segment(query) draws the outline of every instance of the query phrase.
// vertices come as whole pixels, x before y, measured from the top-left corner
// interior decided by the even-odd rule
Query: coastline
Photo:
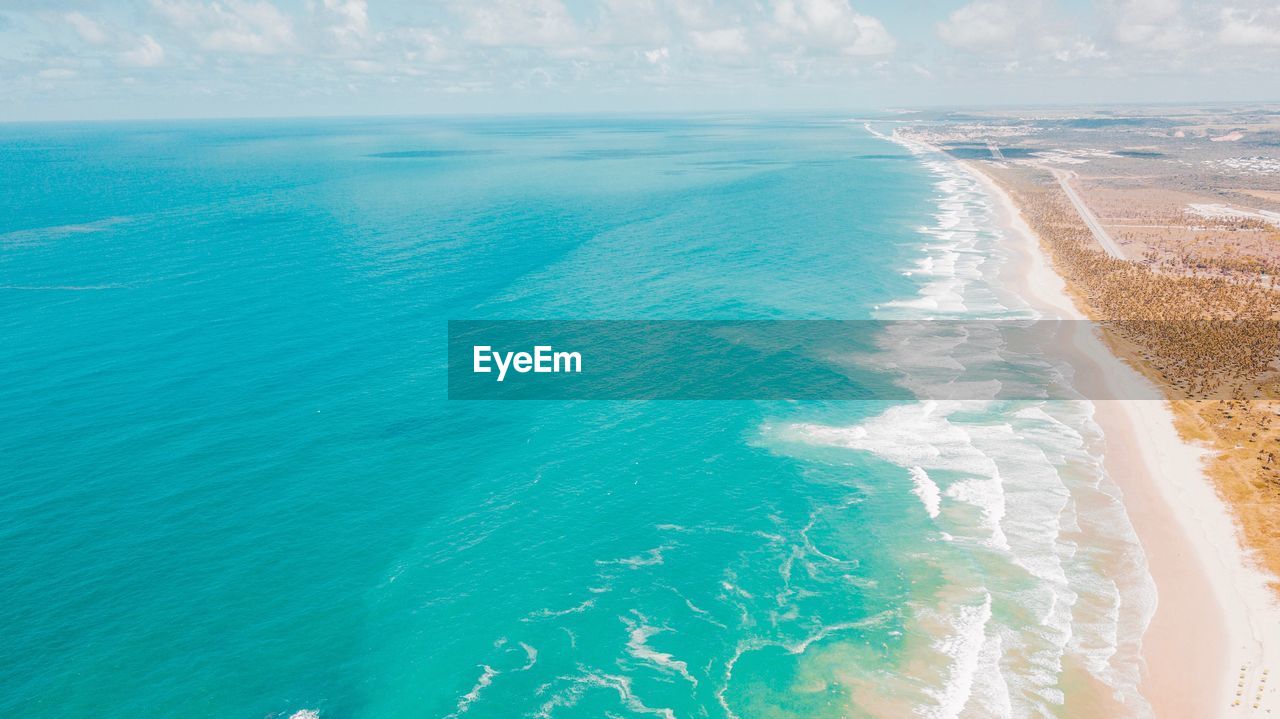
[[[1142,641],[1143,670],[1142,691],[1158,717],[1259,716],[1280,708],[1280,697],[1272,687],[1280,678],[1262,672],[1280,667],[1280,609],[1267,586],[1268,576],[1253,566],[1241,543],[1233,517],[1204,472],[1205,450],[1181,440],[1175,428],[1175,417],[1168,402],[1161,400],[1095,400],[1095,420],[1105,433],[1105,468],[1123,492],[1125,505],[1145,552],[1158,594],[1157,607]],[[1008,272],[1009,288],[1046,316],[1080,320],[1087,319],[1076,305],[1064,280],[1054,271],[1038,237],[1024,221],[1010,196],[989,176],[971,163],[956,161],[978,179],[994,201],[1002,229],[1016,258],[1016,271]],[[1090,333],[1079,333],[1074,342],[1109,387],[1151,384]]]

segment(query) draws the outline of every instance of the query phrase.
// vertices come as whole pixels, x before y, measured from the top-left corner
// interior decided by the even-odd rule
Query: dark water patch
[[[639,159],[653,157],[672,157],[699,153],[697,150],[640,149],[629,148],[598,148],[559,155],[549,158],[555,160],[582,161],[613,160]]]
[[[738,160],[712,160],[695,162],[690,164],[695,167],[712,170],[728,170],[742,168],[774,166],[788,164],[797,164],[777,160],[759,159],[754,159],[749,158]]]
[[[1113,154],[1123,157],[1141,159],[1147,159],[1162,158],[1168,155],[1157,151],[1139,150],[1116,150]]]
[[[1264,131],[1247,134],[1241,143],[1248,145],[1272,147],[1280,147],[1280,132],[1270,131]]]
[[[948,154],[961,159],[985,159],[993,157],[990,151],[986,146],[944,146],[943,148]]]
[[[947,146],[942,147],[949,154],[960,159],[996,159],[987,145],[974,143]],[[998,146],[1000,153],[1007,159],[1032,157],[1038,150],[1034,148],[1002,147]]]
[[[1171,127],[1178,124],[1167,118],[1149,117],[1098,117],[1096,118],[1075,118],[1044,121],[1040,124],[1076,129],[1100,129],[1120,127],[1140,127],[1163,128]]]
[[[496,154],[494,150],[408,150],[404,151],[391,151],[368,154],[367,157],[385,159],[434,159],[454,157],[479,156]]]
[[[950,122],[979,122],[992,125],[1003,124],[1001,118],[997,118],[989,116],[965,113],[961,112],[950,112],[945,113],[940,116]]]

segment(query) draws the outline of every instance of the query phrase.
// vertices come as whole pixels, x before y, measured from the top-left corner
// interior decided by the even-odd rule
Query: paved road
[[[1070,185],[1070,179],[1075,177],[1076,173],[1052,168],[1050,169],[1081,217],[1101,246],[1110,256],[1120,259],[1125,259],[1120,248],[1098,221],[1096,217]]]

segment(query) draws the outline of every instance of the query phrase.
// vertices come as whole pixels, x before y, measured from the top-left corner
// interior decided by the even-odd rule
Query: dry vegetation
[[[1088,311],[1106,327],[1117,350],[1165,389],[1175,408],[1181,433],[1216,450],[1207,467],[1219,490],[1236,511],[1245,538],[1263,564],[1280,577],[1280,416],[1280,324],[1280,295],[1273,289],[1275,277],[1260,274],[1259,269],[1272,270],[1270,252],[1224,251],[1218,238],[1208,243],[1215,251],[1196,254],[1195,244],[1153,243],[1141,262],[1116,259],[1104,254],[1050,174],[1034,163],[983,166],[1011,193],[1031,227],[1039,234],[1056,267]],[[1204,234],[1258,231],[1274,241],[1273,232],[1254,223],[1198,221]],[[1189,227],[1186,217],[1158,213],[1147,223]]]
[[[1195,203],[1212,204],[1223,202],[1221,197],[1152,187],[1130,187],[1137,182],[1161,184],[1164,178],[1092,178],[1081,181],[1080,191],[1101,222],[1122,247],[1128,258],[1139,260],[1166,274],[1218,276],[1248,281],[1263,275],[1264,284],[1274,289],[1273,277],[1280,273],[1280,227],[1258,218],[1235,216],[1200,216],[1187,209]]]

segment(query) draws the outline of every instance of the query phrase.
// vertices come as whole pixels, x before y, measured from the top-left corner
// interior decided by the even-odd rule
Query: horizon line
[[[92,118],[48,118],[20,119],[0,118],[0,125],[77,124],[107,124],[165,122],[223,122],[246,121],[418,119],[527,117],[587,118],[600,117],[666,117],[763,116],[832,115],[846,113],[891,113],[897,111],[917,112],[975,110],[1022,110],[1112,107],[1117,108],[1145,108],[1233,106],[1254,105],[1280,107],[1280,99],[1254,99],[1250,100],[1217,100],[1138,102],[1115,103],[1102,101],[1084,102],[988,103],[964,104],[943,103],[926,105],[895,105],[876,109],[864,108],[812,108],[770,109],[728,108],[717,110],[562,110],[459,111],[425,112],[331,114],[325,113],[286,115],[271,114],[255,115],[170,115]]]

